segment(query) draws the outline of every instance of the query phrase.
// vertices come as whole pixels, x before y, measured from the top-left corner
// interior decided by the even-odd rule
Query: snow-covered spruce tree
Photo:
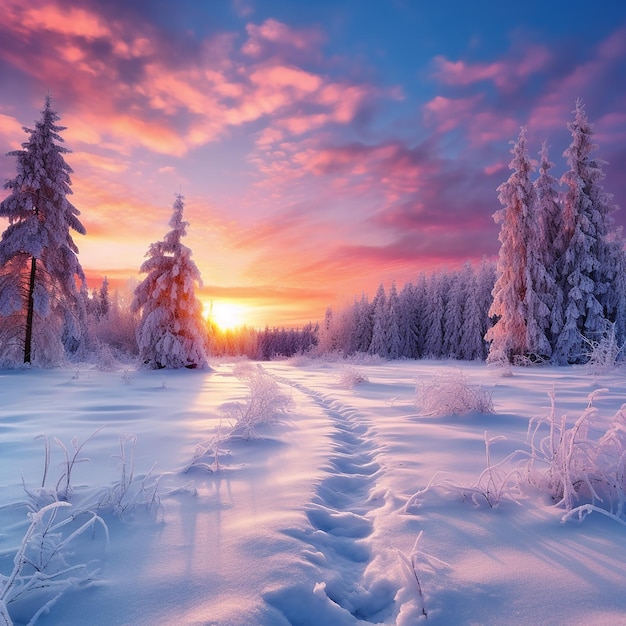
[[[617,208],[612,202],[612,196],[606,193],[600,183],[605,178],[601,168],[603,161],[591,158],[590,153],[598,147],[592,143],[593,130],[580,98],[574,112],[574,121],[568,124],[573,140],[564,154],[570,168],[562,177],[562,183],[568,186],[563,202],[563,216],[565,240],[564,250],[559,267],[563,292],[563,326],[557,341],[556,360],[561,363],[575,362],[584,358],[584,340],[597,341],[606,332],[608,323],[614,322],[620,309],[620,300],[624,295],[619,293],[617,271],[623,264],[623,249],[621,237],[616,235],[612,214]]]
[[[187,222],[183,220],[183,195],[176,194],[172,216],[169,223],[171,230],[162,241],[151,244],[140,270],[147,277],[136,287],[132,310],[141,314],[137,330],[137,341],[141,359],[146,366],[156,369],[160,368],[203,367],[207,365],[207,348],[208,336],[202,313],[203,307],[195,295],[195,286],[202,284],[200,272],[191,258],[191,250],[180,242],[186,234]]]
[[[467,299],[467,284],[463,275],[459,272],[451,272],[447,300],[445,307],[443,319],[443,332],[441,354],[442,358],[459,358],[459,354],[461,345],[461,337],[465,319],[465,311]]]
[[[550,311],[549,320],[542,318],[545,326],[541,328],[550,342],[552,353],[555,349],[557,340],[563,324],[563,291],[558,269],[559,262],[565,250],[566,243],[563,225],[563,212],[557,187],[558,182],[550,173],[554,165],[549,159],[547,142],[544,141],[540,150],[539,175],[534,184],[537,198],[536,214],[537,218],[534,235],[541,246],[535,246],[535,251],[538,255],[538,267],[540,271],[535,272],[536,290],[539,297],[546,305]]]
[[[497,266],[497,277],[493,292],[493,301],[489,314],[497,317],[496,323],[487,332],[486,338],[490,343],[488,359],[499,360],[504,356],[511,361],[515,356],[536,355],[549,356],[551,351],[547,338],[542,330],[546,325],[545,319],[549,317],[549,310],[534,291],[533,276],[537,273],[538,253],[532,247],[538,243],[532,241],[536,220],[534,211],[536,203],[536,193],[530,177],[535,165],[528,155],[526,143],[526,128],[522,126],[517,140],[511,150],[512,158],[509,167],[513,172],[507,181],[498,187],[500,203],[504,206],[494,214],[494,220],[502,225],[499,236],[501,244]]]
[[[400,303],[396,285],[394,280],[391,285],[387,302],[387,319],[386,338],[387,352],[386,357],[390,359],[398,359],[401,355],[401,341],[399,324],[400,314]]]
[[[388,313],[387,298],[384,286],[381,282],[372,303],[373,317],[372,337],[369,349],[370,354],[387,358],[388,354],[387,338],[388,332],[388,321],[387,317]]]
[[[49,366],[57,363],[68,353],[76,353],[85,333],[85,320],[83,302],[77,286],[77,279],[84,283],[84,274],[77,257],[78,249],[70,234],[70,229],[85,235],[85,229],[78,218],[79,212],[66,197],[72,193],[70,176],[72,172],[63,155],[71,151],[57,143],[63,141],[60,133],[66,128],[56,124],[60,117],[51,109],[51,99],[48,95],[35,129],[23,128],[29,137],[20,150],[7,153],[17,158],[17,175],[4,184],[12,192],[0,204],[0,216],[8,218],[9,224],[0,241],[0,355],[4,364],[31,363]]]
[[[458,358],[466,360],[481,360],[485,359],[484,320],[486,316],[486,310],[482,305],[482,295],[478,287],[478,279],[471,263],[466,263],[461,273],[461,282],[465,299],[463,310],[463,320],[456,354]]]
[[[400,356],[407,358],[418,358],[419,354],[419,319],[420,303],[418,299],[418,290],[409,282],[404,285],[399,295],[399,308],[398,323],[401,342],[400,349]]]
[[[368,353],[372,339],[373,325],[373,315],[372,306],[365,294],[362,294],[360,299],[355,301],[354,305],[353,326],[351,341],[351,345],[355,353]]]
[[[423,355],[426,358],[442,358],[443,337],[444,335],[443,323],[450,280],[448,273],[444,270],[442,272],[431,274],[427,283],[424,306],[423,319],[424,334]]]

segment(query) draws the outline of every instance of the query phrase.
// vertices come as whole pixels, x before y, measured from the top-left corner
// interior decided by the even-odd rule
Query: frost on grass
[[[247,384],[248,390],[244,402],[231,402],[220,406],[225,418],[232,426],[227,438],[236,438],[251,439],[258,438],[258,427],[278,421],[279,417],[287,412],[292,402],[291,397],[280,390],[278,383],[259,366],[249,363],[239,363],[233,369],[233,374]]]
[[[405,626],[428,618],[427,602],[428,592],[424,585],[432,581],[440,575],[442,571],[451,569],[450,565],[431,555],[424,552],[419,546],[424,531],[420,531],[409,555],[398,551],[403,573],[407,583],[401,598],[402,609],[397,621],[398,626]]]
[[[260,366],[247,362],[240,362],[233,367],[233,374],[247,385],[248,391],[242,402],[231,402],[221,405],[222,416],[215,436],[210,440],[197,445],[190,463],[184,469],[185,473],[194,467],[214,472],[221,468],[221,459],[230,454],[230,450],[224,446],[227,442],[238,439],[248,440],[260,438],[259,428],[279,421],[280,417],[287,413],[292,403],[292,398],[281,390],[276,380]]]
[[[584,519],[589,513],[597,512],[609,517],[621,524],[626,524],[626,403],[622,406],[608,422],[602,420],[593,402],[605,389],[599,389],[588,395],[588,405],[576,419],[570,421],[567,415],[557,416],[555,392],[550,391],[551,409],[547,416],[532,418],[528,424],[527,448],[516,450],[495,464],[491,457],[491,444],[504,437],[488,437],[485,432],[485,442],[487,466],[473,485],[463,485],[443,478],[441,473],[435,474],[427,486],[410,497],[405,505],[405,512],[412,513],[422,506],[428,495],[438,492],[456,495],[477,505],[485,502],[494,509],[504,500],[520,503],[530,487],[548,496],[556,507],[564,509],[563,522],[573,518]]]
[[[53,438],[54,448],[47,436],[39,436],[44,442],[44,465],[40,484],[36,487],[28,486],[23,479],[23,487],[28,499],[27,506],[32,510],[38,510],[47,505],[56,501],[71,502],[79,512],[94,510],[101,514],[111,512],[120,517],[130,514],[139,508],[155,512],[160,508],[159,478],[153,474],[154,466],[146,475],[138,475],[135,471],[135,456],[136,436],[129,434],[119,436],[119,452],[111,457],[118,462],[119,478],[108,485],[102,485],[91,488],[76,488],[73,479],[78,465],[92,462],[83,452],[86,445],[101,431],[99,428],[81,443],[77,437],[73,437],[69,447],[56,437]],[[62,458],[56,476],[52,473],[54,450],[60,450]]]
[[[93,565],[82,562],[74,545],[77,539],[88,531],[93,540],[96,536],[96,527],[100,527],[102,531],[99,535],[108,543],[108,533],[106,525],[102,518],[93,512],[80,514],[66,511],[72,507],[68,502],[56,501],[28,514],[29,524],[19,547],[3,551],[4,556],[14,552],[12,570],[6,575],[0,573],[0,625],[13,625],[12,615],[33,625],[40,616],[48,612],[65,591],[82,587],[91,583],[97,572]]]
[[[577,515],[581,518],[588,513],[599,509],[617,520],[624,520],[626,499],[626,404],[622,406],[608,423],[602,435],[598,437],[595,433],[602,432],[600,416],[593,403],[597,395],[608,390],[598,389],[589,395],[588,406],[573,423],[568,423],[567,416],[557,417],[554,391],[550,392],[551,410],[548,418],[531,420],[529,427],[530,455],[524,465],[528,480],[550,496],[557,505],[569,512],[564,516],[564,520]]]
[[[98,429],[81,443],[75,436],[68,446],[57,438],[40,437],[44,442],[43,476],[37,486],[28,486],[23,478],[25,500],[0,506],[0,510],[14,510],[22,508],[27,511],[28,526],[19,547],[4,549],[0,555],[12,557],[13,567],[9,573],[0,572],[0,626],[11,625],[14,617],[21,623],[34,624],[41,615],[48,611],[64,592],[90,584],[98,573],[97,563],[81,557],[85,547],[84,542],[78,550],[75,542],[83,535],[92,540],[99,538],[108,544],[107,514],[126,518],[139,508],[155,513],[160,507],[158,480],[151,471],[146,475],[136,475],[134,457],[136,441],[135,435],[124,435],[119,437],[119,452],[112,456],[118,463],[119,478],[111,483],[92,487],[77,487],[75,483],[76,467],[92,461],[84,455],[84,448],[102,429]],[[62,460],[58,463],[54,462],[59,454]],[[102,532],[96,533],[98,527]]]
[[[442,370],[428,383],[418,383],[416,390],[416,405],[423,415],[439,417],[450,415],[456,415],[463,416],[474,412],[486,414],[495,413],[491,393],[482,386],[471,384],[468,376],[460,370]]]
[[[502,436],[490,437],[484,432],[486,467],[473,484],[463,484],[446,478],[443,472],[436,473],[431,479],[426,487],[413,494],[407,501],[403,510],[408,513],[415,513],[421,508],[428,497],[432,497],[436,494],[445,494],[464,502],[470,502],[477,506],[487,505],[491,508],[498,508],[502,501],[511,501],[517,503],[524,498],[523,491],[520,487],[522,472],[514,461],[522,453],[517,450],[494,464],[491,448],[494,443],[506,439]]]

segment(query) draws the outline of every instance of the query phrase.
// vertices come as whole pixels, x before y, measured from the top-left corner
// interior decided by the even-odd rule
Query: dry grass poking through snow
[[[552,499],[555,507],[564,509],[563,522],[573,518],[582,519],[594,511],[608,517],[626,526],[626,403],[621,407],[611,420],[602,419],[593,403],[598,395],[609,390],[599,389],[589,395],[587,407],[572,424],[567,415],[557,416],[555,391],[550,392],[551,410],[547,416],[532,418],[529,422],[527,442],[528,448],[515,451],[496,463],[492,461],[491,444],[506,438],[502,436],[489,437],[485,434],[486,468],[472,485],[462,485],[436,474],[427,486],[410,497],[405,506],[405,511],[411,513],[419,508],[425,496],[435,490],[458,494],[463,499],[478,505],[485,502],[494,509],[503,501],[521,502],[529,492],[529,486],[544,493]],[[433,406],[440,411],[454,412],[447,400],[452,389],[457,389],[460,394],[464,394],[464,386],[456,382],[450,386],[435,385],[433,389],[438,390],[443,386],[444,391],[433,397],[445,399]],[[473,398],[471,394],[460,402],[461,407],[467,406]]]

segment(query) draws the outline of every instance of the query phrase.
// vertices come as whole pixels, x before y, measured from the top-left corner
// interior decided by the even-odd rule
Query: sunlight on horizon
[[[204,315],[206,319],[214,322],[220,330],[231,330],[246,325],[248,318],[249,308],[233,302],[223,301],[216,300],[204,304]]]

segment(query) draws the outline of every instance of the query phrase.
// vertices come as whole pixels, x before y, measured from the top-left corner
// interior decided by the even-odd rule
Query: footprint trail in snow
[[[370,497],[376,490],[376,481],[382,470],[376,459],[376,450],[372,441],[374,434],[365,417],[352,407],[289,379],[275,376],[278,382],[290,386],[310,399],[321,408],[331,423],[331,453],[323,469],[327,474],[316,487],[314,495],[305,510],[310,527],[285,530],[286,534],[305,542],[304,557],[317,571],[320,579],[313,589],[306,589],[301,585],[266,594],[266,600],[281,612],[290,623],[309,624],[319,623],[320,618],[331,620],[333,624],[352,624],[362,622],[380,622],[391,612],[397,587],[388,580],[366,581],[365,572],[373,557],[371,536],[374,532],[374,524],[371,513],[383,503]],[[302,609],[303,605],[310,608],[309,617]]]

